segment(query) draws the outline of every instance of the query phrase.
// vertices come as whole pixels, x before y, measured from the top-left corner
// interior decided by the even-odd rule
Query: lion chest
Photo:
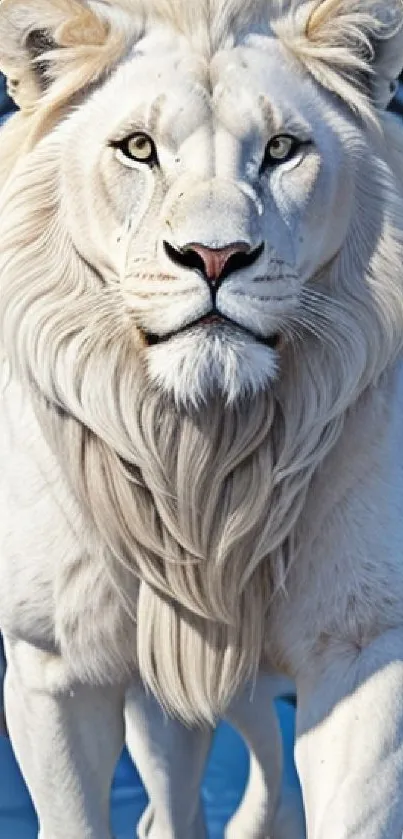
[[[0,506],[2,513],[0,524],[0,625],[5,634],[12,634],[42,648],[62,652],[76,678],[98,682],[121,681],[136,665],[136,635],[134,618],[137,596],[137,583],[133,576],[124,581],[133,605],[133,616],[129,616],[108,575],[103,547],[91,532],[78,503],[69,489],[58,463],[44,440],[32,409],[16,385],[10,384],[2,394],[0,436]]]

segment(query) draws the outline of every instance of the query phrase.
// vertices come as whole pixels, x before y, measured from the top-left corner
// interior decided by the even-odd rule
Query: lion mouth
[[[281,337],[279,333],[274,333],[268,336],[263,336],[232,320],[218,311],[212,310],[211,312],[191,322],[186,324],[174,331],[160,335],[145,331],[143,332],[145,340],[150,347],[165,343],[175,337],[198,327],[208,326],[213,325],[219,328],[223,326],[229,326],[252,337],[257,342],[271,349],[277,349],[281,341]]]

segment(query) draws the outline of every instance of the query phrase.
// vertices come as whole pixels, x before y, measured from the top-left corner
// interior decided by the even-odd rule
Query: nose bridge
[[[236,182],[218,178],[213,178],[193,185],[188,189],[184,189],[179,195],[173,206],[168,222],[170,230],[178,247],[183,247],[196,242],[207,248],[224,249],[231,243],[242,242],[251,248],[260,243],[259,230],[259,215],[252,199],[244,193]]]

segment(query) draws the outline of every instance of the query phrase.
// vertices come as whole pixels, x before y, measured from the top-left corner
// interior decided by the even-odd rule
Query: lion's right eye
[[[147,134],[138,132],[121,141],[112,143],[119,153],[129,160],[144,164],[152,165],[158,161],[156,148],[153,140]]]

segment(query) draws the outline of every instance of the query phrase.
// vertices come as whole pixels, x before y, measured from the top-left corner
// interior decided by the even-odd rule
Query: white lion
[[[299,696],[297,762],[303,790],[309,839],[401,839],[403,830],[403,385],[403,139],[401,129],[385,111],[403,60],[403,6],[400,0],[3,0],[0,8],[0,61],[22,113],[13,117],[1,138],[0,252],[2,353],[0,623],[7,645],[6,704],[10,734],[39,815],[42,839],[110,839],[107,799],[114,764],[125,734],[152,798],[140,834],[155,839],[201,839],[205,834],[197,793],[215,719],[228,714],[245,735],[253,752],[251,784],[243,806],[227,831],[231,839],[261,839],[271,833],[280,762],[277,731],[269,700],[274,686],[257,672],[269,669],[295,679]]]

